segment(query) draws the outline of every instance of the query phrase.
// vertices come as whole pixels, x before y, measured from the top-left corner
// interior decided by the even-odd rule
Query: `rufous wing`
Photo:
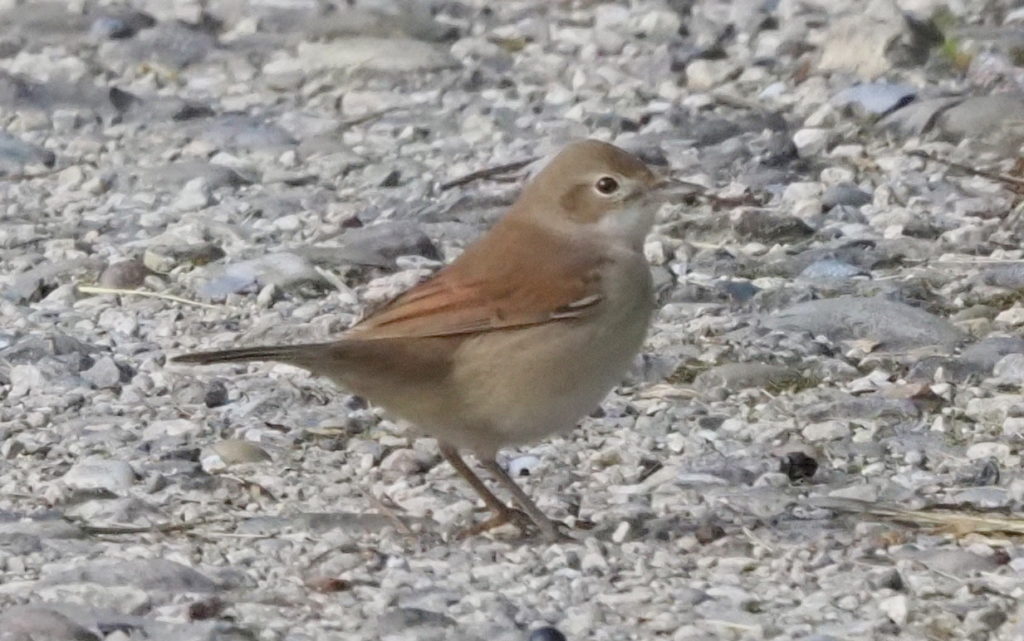
[[[602,300],[600,271],[601,261],[592,257],[597,254],[565,243],[549,234],[536,234],[527,229],[499,235],[500,242],[481,242],[467,250],[459,259],[424,282],[412,288],[352,328],[345,338],[368,340],[373,339],[453,336],[531,326],[580,318],[592,312]]]

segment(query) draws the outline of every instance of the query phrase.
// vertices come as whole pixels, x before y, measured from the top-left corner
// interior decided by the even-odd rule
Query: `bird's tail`
[[[171,362],[182,363],[207,364],[254,361],[276,361],[301,366],[305,366],[318,355],[323,356],[325,350],[330,347],[330,343],[266,346],[191,353],[176,356],[171,358]]]

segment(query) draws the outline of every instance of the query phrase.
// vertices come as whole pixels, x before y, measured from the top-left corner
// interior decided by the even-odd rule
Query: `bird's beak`
[[[659,200],[666,202],[674,202],[691,197],[696,194],[706,191],[705,187],[698,184],[680,180],[667,176],[659,176],[651,186],[651,190],[654,196]]]

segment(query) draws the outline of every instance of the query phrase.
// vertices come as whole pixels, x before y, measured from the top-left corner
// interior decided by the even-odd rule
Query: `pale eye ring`
[[[596,189],[599,193],[607,196],[616,193],[620,187],[619,182],[614,178],[610,176],[603,176],[596,181],[595,186]]]

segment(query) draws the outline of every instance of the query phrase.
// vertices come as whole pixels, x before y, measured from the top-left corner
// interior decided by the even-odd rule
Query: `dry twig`
[[[210,309],[221,309],[222,306],[214,305],[191,300],[176,296],[157,292],[151,292],[143,290],[131,290],[80,285],[76,289],[83,294],[103,294],[126,295],[134,295],[161,299],[184,304],[197,306]]]
[[[961,506],[934,506],[919,510],[906,509],[896,505],[878,503],[833,497],[812,498],[812,504],[816,507],[851,513],[863,514],[904,523],[921,526],[932,526],[949,531],[958,536],[976,533],[1024,534],[1024,518],[996,512]]]
[[[536,160],[536,158],[528,158],[530,159],[516,161],[475,171],[447,182],[440,185],[439,190],[445,191],[455,187],[461,186],[477,180],[484,179],[516,171],[528,165]]]

